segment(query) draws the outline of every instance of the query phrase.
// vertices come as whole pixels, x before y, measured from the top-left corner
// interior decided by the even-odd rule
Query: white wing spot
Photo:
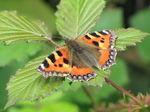
[[[45,69],[44,64],[40,64],[41,68],[44,69],[44,67]]]
[[[101,31],[107,34],[110,32],[105,31],[107,30],[103,30]]]

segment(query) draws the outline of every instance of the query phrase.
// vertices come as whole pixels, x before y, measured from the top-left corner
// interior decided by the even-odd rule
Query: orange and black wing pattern
[[[78,37],[77,39],[79,39],[83,41],[88,44],[89,44],[89,46],[95,47],[100,54],[101,55],[98,55],[92,54],[96,57],[94,58],[98,58],[98,62],[99,66],[98,68],[102,70],[109,68],[111,65],[115,64],[115,60],[117,52],[115,48],[114,47],[115,43],[115,39],[117,38],[114,33],[113,31],[109,30],[101,30],[103,31],[98,31],[91,33],[89,33],[83,36]]]
[[[66,77],[72,81],[79,81],[86,82],[92,78],[94,78],[97,74],[93,71],[92,66],[96,66],[97,67],[101,70],[107,69],[108,68],[115,63],[116,54],[117,54],[116,50],[114,47],[116,37],[114,33],[112,31],[108,30],[102,30],[104,31],[95,32],[84,35],[79,37],[74,40],[69,40],[68,38],[67,45],[61,47],[55,51],[51,53],[48,57],[46,57],[44,61],[39,65],[38,69],[38,73],[42,74],[46,78],[50,76],[57,76]]]
[[[96,74],[97,75],[93,70],[93,69],[86,64],[80,56],[77,56],[79,55],[75,53],[73,54],[72,55],[71,66],[71,70],[68,76],[66,77],[69,79],[73,81],[79,81],[86,82],[92,78],[95,78]]]
[[[68,46],[63,46],[61,47],[57,50],[53,52],[47,57],[45,59],[39,66],[38,69],[38,73],[42,74],[43,76],[47,78],[49,76],[61,76],[63,77],[68,75],[70,71],[71,65],[70,67],[68,54],[67,47]]]

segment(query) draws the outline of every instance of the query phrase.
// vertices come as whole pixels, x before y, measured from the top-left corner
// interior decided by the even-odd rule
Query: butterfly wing
[[[104,31],[100,31],[86,34],[86,35],[78,37],[76,40],[77,43],[89,53],[87,53],[84,55],[89,55],[90,54],[92,58],[93,56],[95,60],[96,58],[96,62],[92,62],[96,64],[93,65],[102,70],[103,70],[108,68],[115,63],[116,53],[117,55],[116,49],[114,47],[115,39],[117,38],[114,33],[113,31],[109,30],[102,30]],[[90,60],[92,59],[89,59],[89,60],[85,60],[86,62]],[[83,44],[84,43],[86,44]]]
[[[37,71],[45,77],[47,78],[49,76],[67,76],[69,74],[70,70],[69,58],[68,53],[67,46],[63,46],[61,47],[55,51],[53,52],[47,57],[45,59],[39,66]]]
[[[100,54],[98,62],[99,66],[100,69],[103,70],[108,68],[112,65],[115,64],[115,60],[117,52],[116,49],[112,48],[113,49],[101,49],[97,51],[100,53]]]
[[[114,42],[116,38],[116,37],[113,31],[109,30],[104,30],[102,31],[98,31],[91,33],[89,33],[83,36],[76,38],[78,39],[82,39],[84,42],[89,43],[89,44],[94,46],[95,47],[102,49],[109,49],[114,48]]]
[[[67,46],[64,46],[60,48],[53,52],[47,57],[46,58],[39,66],[37,71],[45,77],[54,76],[60,76],[64,77],[65,76],[72,81],[81,81],[85,82],[92,78],[94,78],[96,75],[90,67],[88,67],[78,55],[78,54],[75,53],[77,52],[73,52],[69,51]]]

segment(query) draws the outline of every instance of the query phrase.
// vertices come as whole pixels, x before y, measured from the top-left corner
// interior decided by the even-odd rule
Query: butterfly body
[[[108,30],[102,30],[104,31],[95,32],[84,35],[77,38],[73,40],[67,39],[65,39],[66,45],[62,46],[52,53],[39,65],[38,69],[38,73],[39,73],[46,77],[51,76],[59,76],[66,77],[72,81],[81,81],[85,82],[92,78],[94,78],[97,74],[93,71],[92,67],[96,67],[101,70],[107,69],[108,68],[115,63],[115,58],[117,53],[115,48],[114,47],[114,42],[116,38],[115,34],[112,31]]]

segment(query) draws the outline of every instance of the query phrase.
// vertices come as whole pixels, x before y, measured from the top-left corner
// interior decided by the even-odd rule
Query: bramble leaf
[[[1,53],[3,55],[0,55],[0,66],[4,66],[8,65],[12,60],[20,61],[19,62],[23,60],[28,59],[28,57],[34,56],[39,50],[40,52],[41,46],[44,44],[42,43],[28,43],[28,44],[25,42],[18,42],[18,43],[8,46],[4,46],[4,43],[0,43]]]
[[[8,94],[8,101],[5,107],[5,109],[20,100],[30,100],[32,101],[40,97],[46,97],[48,95],[53,93],[62,83],[64,79],[63,77],[53,77],[45,78],[41,75],[37,73],[36,73],[38,65],[42,62],[41,61],[48,55],[43,55],[45,56],[41,56],[27,63],[24,68],[17,71],[15,76],[12,77],[9,82],[7,86]]]
[[[94,70],[97,74],[96,78],[94,78],[88,81],[87,85],[95,86],[99,86],[102,87],[104,80],[105,82],[104,77],[108,77],[109,73],[110,75],[110,70],[109,69],[102,71],[103,70],[94,69]]]
[[[145,36],[150,35],[150,34],[146,33],[136,29],[132,28],[125,29],[123,28],[119,28],[121,29],[114,30],[116,35],[118,38],[116,39],[116,43],[115,48],[118,50],[125,50],[126,48],[126,46],[132,46],[137,44],[135,43],[141,42],[141,41]]]
[[[39,21],[32,21],[28,19],[25,17],[19,15],[14,11],[4,11],[0,12],[0,42],[5,42],[7,45],[15,42],[22,41],[32,42],[37,41],[46,41],[49,39],[43,38],[44,36],[49,37],[51,36],[44,24],[43,22]]]
[[[75,38],[88,32],[96,23],[99,18],[102,11],[105,5],[105,1],[103,0],[61,0],[61,1],[58,7],[58,11],[56,13],[57,18],[56,21],[57,28],[61,36],[69,38]]]

